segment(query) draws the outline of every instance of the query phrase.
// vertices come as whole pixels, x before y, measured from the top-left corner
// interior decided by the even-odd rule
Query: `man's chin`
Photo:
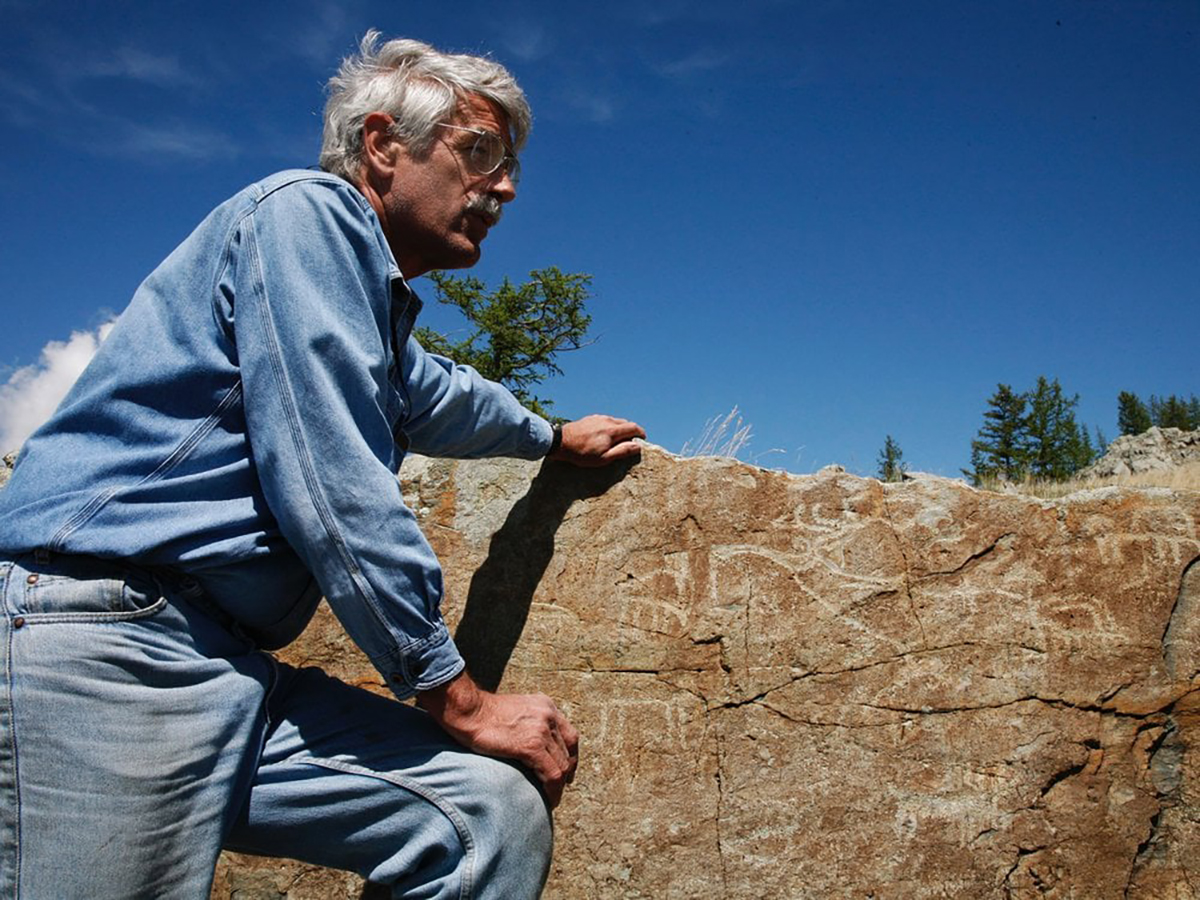
[[[481,257],[481,247],[477,244],[473,244],[453,254],[447,253],[444,260],[434,268],[443,269],[458,269],[471,267],[478,263]]]

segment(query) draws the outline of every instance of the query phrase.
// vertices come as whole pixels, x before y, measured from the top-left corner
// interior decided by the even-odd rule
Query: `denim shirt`
[[[0,501],[0,550],[9,556],[41,549],[171,567],[200,581],[210,601],[268,649],[284,645],[301,631],[323,594],[345,627],[400,697],[441,685],[464,667],[439,613],[443,584],[438,562],[401,495],[396,474],[406,450],[460,458],[501,455],[535,459],[547,453],[553,436],[548,422],[524,409],[506,389],[447,359],[426,353],[410,335],[420,302],[401,276],[375,214],[362,194],[342,179],[314,171],[287,171],[250,186],[220,206],[149,276],[53,417],[27,441]]]

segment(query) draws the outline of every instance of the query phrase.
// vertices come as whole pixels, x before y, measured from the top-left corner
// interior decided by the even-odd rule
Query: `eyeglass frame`
[[[495,132],[486,129],[456,125],[448,123],[435,123],[440,127],[469,132],[476,135],[476,140],[471,146],[467,154],[467,158],[479,175],[492,175],[503,167],[509,179],[515,186],[520,180],[520,161],[500,135]],[[489,169],[484,169],[476,160],[476,149],[485,138],[495,140],[502,147],[504,152],[494,166]]]

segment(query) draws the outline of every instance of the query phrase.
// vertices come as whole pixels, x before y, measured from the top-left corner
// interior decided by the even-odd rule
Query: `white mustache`
[[[469,198],[465,209],[465,213],[472,213],[480,215],[486,220],[490,228],[500,221],[503,213],[502,204],[498,199],[489,194],[480,194]]]

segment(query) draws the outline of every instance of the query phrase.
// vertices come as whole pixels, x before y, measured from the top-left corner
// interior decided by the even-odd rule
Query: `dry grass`
[[[1167,470],[1106,478],[1076,479],[1060,482],[1034,480],[1030,479],[1020,483],[993,481],[986,482],[981,486],[987,490],[1016,493],[1047,499],[1057,499],[1078,491],[1112,486],[1135,487],[1157,487],[1185,491],[1200,491],[1200,462],[1194,462]]]
[[[738,408],[736,406],[724,417],[716,416],[707,421],[703,431],[694,443],[690,440],[683,445],[680,455],[685,457],[720,456],[738,458],[738,454],[748,447],[752,433],[750,424],[744,424],[738,412]]]

